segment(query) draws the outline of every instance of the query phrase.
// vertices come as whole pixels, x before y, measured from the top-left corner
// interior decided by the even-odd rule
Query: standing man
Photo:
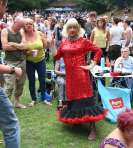
[[[114,17],[113,20],[113,24],[110,30],[110,45],[108,53],[109,59],[111,63],[111,65],[114,65],[115,60],[121,55],[121,40],[124,34],[124,32],[123,28],[118,25],[120,21],[120,19],[116,17]]]
[[[96,26],[97,14],[95,11],[93,11],[89,13],[89,17],[87,19],[87,23],[86,21],[85,28],[86,36],[90,41],[90,37],[93,30]],[[90,50],[86,55],[86,60],[88,64],[92,61],[90,60],[93,59],[93,54]]]
[[[26,59],[25,55],[24,50],[23,51],[24,46],[22,43],[22,36],[20,31],[21,29],[24,25],[24,19],[20,17],[16,17],[14,20],[13,25],[8,28],[3,29],[1,35],[1,39],[3,48],[5,51],[5,63],[14,67],[21,67],[23,71],[23,74],[20,80],[19,81],[17,80],[16,79],[15,75],[5,74],[5,91],[8,97],[11,99],[13,91],[14,90],[15,103],[15,107],[25,109],[23,108],[27,108],[22,104],[20,102],[20,98],[22,94],[25,81],[26,77],[26,63],[25,59]]]
[[[41,15],[37,14],[34,16],[35,20],[35,24],[34,22],[35,27],[37,30],[43,32],[41,33],[45,33],[45,26],[43,21],[41,21]]]
[[[54,30],[55,38],[55,44],[56,48],[58,48],[61,42],[62,38],[62,34],[61,33],[63,29],[64,23],[63,19],[62,21],[61,19],[59,23],[55,28]]]
[[[3,133],[5,143],[5,147],[8,148],[20,148],[20,133],[18,121],[14,112],[13,107],[10,101],[6,95],[3,89],[0,86],[0,129]],[[9,66],[0,64],[0,73],[15,73],[18,78],[20,78],[22,73],[22,70],[20,68],[14,67],[14,68]],[[6,10],[7,0],[0,0],[0,19],[2,18],[5,11]]]
[[[96,25],[97,13],[94,11],[93,11],[89,13],[89,19],[88,17],[87,21],[85,25],[85,29],[86,33],[88,39],[90,39],[90,34],[91,36],[92,31]]]

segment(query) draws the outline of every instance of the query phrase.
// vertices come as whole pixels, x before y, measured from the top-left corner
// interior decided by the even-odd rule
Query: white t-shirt
[[[123,31],[122,27],[118,26],[112,26],[111,30],[110,28],[110,33],[111,37],[110,46],[113,45],[120,45],[121,47],[121,42]]]

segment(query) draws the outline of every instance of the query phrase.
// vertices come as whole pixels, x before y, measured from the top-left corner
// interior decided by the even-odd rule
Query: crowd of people
[[[46,85],[46,60],[49,60],[49,55],[53,55],[53,64],[55,68],[56,78],[55,82],[57,82],[59,94],[57,98],[59,102],[58,109],[58,118],[60,122],[67,124],[77,124],[90,123],[90,131],[88,135],[89,140],[96,140],[96,127],[95,122],[102,120],[107,115],[107,110],[105,110],[98,104],[96,102],[93,91],[94,91],[90,76],[88,71],[94,68],[96,64],[100,64],[101,57],[103,57],[105,61],[105,65],[109,67],[113,67],[114,72],[129,73],[133,74],[133,32],[131,23],[127,18],[122,20],[121,18],[104,16],[98,17],[96,12],[83,12],[51,13],[43,15],[35,11],[29,12],[17,12],[13,14],[6,13],[4,14],[6,7],[6,1],[1,0],[0,9],[1,20],[0,24],[1,40],[1,57],[4,53],[4,58],[1,58],[0,70],[0,74],[7,73],[1,76],[1,82],[4,81],[4,86],[0,87],[0,129],[3,131],[6,148],[20,148],[20,136],[19,125],[15,114],[12,107],[24,109],[28,107],[33,107],[37,102],[37,89],[39,89],[41,101],[48,105],[52,105],[51,101],[53,96],[47,92]],[[129,131],[130,126],[132,126],[133,119],[128,120],[128,114],[132,115],[132,111],[126,111],[125,113],[121,113],[118,118],[118,128],[102,143],[101,148],[103,148],[109,145],[115,145],[119,142],[120,147],[133,147],[131,139],[130,139],[133,133]],[[21,98],[26,79],[28,79],[29,85],[29,90],[31,98],[31,102],[27,105],[21,104]],[[36,88],[36,71],[38,75],[39,88]],[[11,101],[12,94],[14,98],[13,107]],[[117,135],[115,140],[112,135]],[[128,121],[124,123],[123,118]],[[120,136],[124,133],[123,138]],[[85,58],[89,55],[89,59]],[[128,126],[123,124],[130,124]]]

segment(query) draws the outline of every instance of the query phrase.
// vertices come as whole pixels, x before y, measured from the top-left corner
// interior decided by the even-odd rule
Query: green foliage
[[[64,2],[74,2],[78,4],[77,9],[88,10],[90,11],[93,10],[97,11],[98,13],[102,13],[113,9],[118,7],[119,8],[124,8],[124,7],[133,5],[133,1],[131,0],[61,0]],[[58,0],[18,0],[20,1],[16,0],[9,0],[9,10],[13,11],[20,10],[25,10],[40,9],[38,8],[43,9],[41,8],[45,9],[45,8],[49,6],[47,5],[53,2]]]
[[[106,5],[103,0],[96,0],[98,1],[90,0],[77,0],[77,2],[80,8],[82,8],[84,10],[91,10],[89,11],[93,10],[97,11],[99,13],[106,11]]]
[[[90,10],[88,11],[94,10],[98,12],[98,13],[102,13],[106,11],[111,10],[117,7],[119,8],[123,8],[128,6],[133,5],[133,1],[129,0],[124,0],[126,1],[122,0],[75,0],[75,3],[76,1],[80,9],[85,10]]]
[[[42,8],[46,8],[48,5],[48,0],[19,0],[19,3],[18,0],[10,0],[8,6],[9,4],[9,10],[13,11],[16,10],[14,11],[19,10],[28,10]]]

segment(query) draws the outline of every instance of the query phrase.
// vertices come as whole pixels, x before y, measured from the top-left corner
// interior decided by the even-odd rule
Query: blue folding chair
[[[104,87],[100,80],[98,80],[98,90],[101,97],[102,102],[103,106],[103,108],[108,109],[108,115],[107,113],[106,118],[110,120],[111,122],[115,123],[117,120],[117,116],[121,111],[125,111],[126,108],[131,109],[131,104],[130,99],[131,101],[130,97],[131,89],[125,88],[109,87]]]

